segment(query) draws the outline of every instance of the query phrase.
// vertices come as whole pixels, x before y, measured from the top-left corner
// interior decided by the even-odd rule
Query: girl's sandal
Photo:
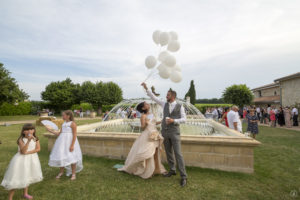
[[[72,174],[71,179],[71,181],[76,180],[76,174]]]
[[[56,179],[60,179],[63,174],[61,171],[56,177]]]

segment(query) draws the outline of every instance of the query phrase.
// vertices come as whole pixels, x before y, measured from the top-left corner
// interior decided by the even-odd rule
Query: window
[[[261,97],[262,97],[262,95],[261,91],[258,91],[258,96]]]
[[[274,96],[278,95],[277,94],[276,90],[275,92],[274,90]]]

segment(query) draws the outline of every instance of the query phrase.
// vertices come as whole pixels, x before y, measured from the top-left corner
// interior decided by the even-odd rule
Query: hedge
[[[224,108],[226,107],[230,107],[233,105],[231,104],[195,104],[195,107],[200,110],[203,114],[206,112],[207,108],[218,107],[218,108],[220,107]]]
[[[21,115],[27,115],[31,113],[31,107],[32,109],[31,102],[21,102],[17,105],[11,104],[4,102],[0,107],[0,115],[3,116]]]

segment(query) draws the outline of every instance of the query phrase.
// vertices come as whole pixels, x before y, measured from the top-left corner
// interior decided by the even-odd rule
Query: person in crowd
[[[228,112],[227,116],[229,128],[230,128],[239,132],[242,132],[242,127],[238,111],[239,111],[238,107],[236,106],[232,106],[232,109]]]
[[[84,109],[80,108],[80,118],[83,118],[84,115],[83,110]]]
[[[270,122],[271,120],[270,125],[272,127],[276,127],[276,117],[275,110],[273,109],[271,109],[269,113],[270,117]]]
[[[284,110],[284,112],[285,124],[287,128],[291,128],[292,127],[291,118],[291,111],[289,107],[286,107]]]
[[[264,124],[269,124],[269,117],[267,109],[265,109],[264,116]]]
[[[256,114],[255,115],[255,110],[250,108],[249,113],[247,116],[248,124],[247,131],[251,133],[252,137],[255,138],[258,133],[258,124],[259,120]]]
[[[295,106],[292,110],[293,122],[293,126],[298,126],[298,110]]]
[[[29,185],[42,181],[43,178],[42,173],[40,161],[37,153],[40,151],[40,143],[38,138],[36,135],[36,130],[33,124],[25,124],[22,129],[20,136],[17,141],[18,147],[18,151],[12,159],[7,169],[1,184],[5,189],[9,190],[9,200],[12,200],[16,189],[24,189],[23,198],[28,199],[33,199],[33,196],[28,194],[28,189]]]
[[[83,168],[82,161],[82,154],[79,143],[77,137],[77,126],[74,120],[74,116],[72,110],[67,110],[62,113],[62,117],[65,122],[63,123],[60,131],[56,131],[46,126],[47,130],[52,133],[58,136],[55,142],[50,154],[50,158],[48,164],[52,167],[60,167],[60,172],[55,178],[59,180],[64,173],[64,168],[68,169],[66,175],[68,176],[72,175],[71,178],[72,181],[76,179],[76,173],[80,172]]]
[[[238,113],[241,119],[242,117],[243,119],[243,109],[241,107],[238,111]]]
[[[228,120],[227,115],[230,109],[229,107],[225,107],[224,112],[221,119],[220,120],[221,124],[224,120],[225,121],[225,125],[228,127],[229,127],[228,122]]]
[[[106,111],[103,117],[104,122],[105,121],[108,121],[109,119],[109,111]]]
[[[258,106],[256,109],[256,114],[259,121],[260,121],[261,117],[261,108]]]
[[[218,109],[218,115],[219,113],[218,119],[222,118],[223,113],[223,109],[224,108],[220,107]]]
[[[217,121],[219,115],[218,110],[217,108],[213,108],[212,115],[214,120]]]
[[[281,106],[278,113],[278,124],[282,127],[284,124],[285,126],[284,112],[283,108]]]
[[[243,119],[246,119],[247,114],[248,114],[246,106],[243,110]]]
[[[262,124],[264,123],[264,114],[265,110],[262,106],[260,116],[261,116],[260,121],[261,125]]]

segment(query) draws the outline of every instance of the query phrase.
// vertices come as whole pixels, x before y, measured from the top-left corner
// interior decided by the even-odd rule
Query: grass
[[[260,127],[260,133],[257,138],[263,144],[255,150],[255,174],[232,173],[215,170],[192,167],[187,167],[187,171],[189,176],[187,188],[179,188],[179,176],[168,178],[157,176],[147,180],[134,176],[119,172],[112,168],[115,164],[123,163],[123,161],[84,156],[84,170],[78,174],[76,182],[71,182],[68,177],[64,177],[60,180],[55,180],[58,169],[47,166],[49,155],[47,148],[47,139],[41,135],[44,131],[43,127],[38,127],[37,130],[40,137],[42,149],[39,155],[42,166],[44,178],[42,182],[30,186],[29,190],[38,200],[61,199],[66,200],[89,199],[93,200],[102,199],[227,199],[261,199],[265,200],[270,199],[295,199],[299,198],[300,192],[300,132],[290,130],[276,129],[268,127]],[[22,125],[13,125],[8,127],[0,126],[0,138],[3,142],[0,146],[0,179],[2,179],[10,160],[17,151],[16,140]],[[0,200],[7,198],[7,192],[2,188],[0,188]],[[22,191],[18,190],[15,195],[15,199],[20,199]],[[295,189],[298,193],[298,197],[293,197],[290,193]],[[82,124],[95,121],[79,121],[78,124]]]
[[[0,116],[0,121],[18,121],[31,120],[35,120],[39,118],[37,115],[20,115],[16,116]]]

